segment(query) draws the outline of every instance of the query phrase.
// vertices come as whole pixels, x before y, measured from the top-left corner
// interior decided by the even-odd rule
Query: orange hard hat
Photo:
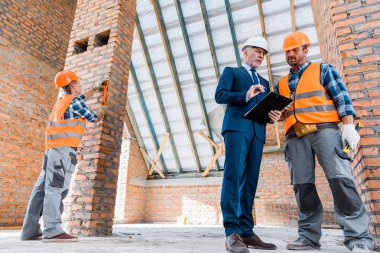
[[[282,49],[283,51],[287,51],[295,48],[299,46],[305,45],[310,46],[311,44],[311,43],[307,35],[301,32],[294,32],[292,33],[287,35],[284,40]]]
[[[77,81],[80,79],[74,72],[67,70],[63,70],[65,71],[60,71],[55,77],[54,81],[57,88],[63,87],[69,85],[67,84],[71,84],[69,83],[73,81]]]

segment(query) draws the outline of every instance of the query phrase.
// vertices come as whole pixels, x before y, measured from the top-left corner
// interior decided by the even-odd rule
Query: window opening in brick
[[[87,51],[88,43],[88,38],[81,40],[75,42],[74,45],[74,52],[75,54],[79,54],[84,52]]]
[[[95,46],[100,47],[108,44],[108,42],[110,35],[110,30],[106,30],[108,31],[105,31],[96,35],[95,38]]]

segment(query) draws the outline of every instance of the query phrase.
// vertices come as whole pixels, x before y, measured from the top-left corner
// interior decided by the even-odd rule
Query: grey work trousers
[[[287,137],[285,156],[289,166],[292,182],[299,211],[298,230],[299,236],[309,241],[316,247],[320,246],[319,242],[321,237],[321,226],[323,211],[322,205],[315,187],[315,156],[316,156],[328,180],[333,196],[336,222],[342,227],[345,238],[345,244],[350,250],[355,242],[360,241],[370,246],[374,243],[368,232],[368,217],[364,207],[354,184],[351,168],[349,162],[338,157],[334,150],[334,146],[342,149],[342,143],[340,134],[338,129],[326,128],[309,134],[302,137],[289,139]]]
[[[63,199],[67,196],[72,176],[75,170],[75,166],[77,162],[76,157],[76,151],[70,147],[48,149],[45,153],[43,167],[31,194],[23,224],[21,235],[21,240],[30,240],[37,236],[41,233],[39,222],[40,217],[43,216],[44,228],[42,234],[44,238],[50,238],[65,232],[64,231],[61,226],[62,224],[61,215],[63,211]]]

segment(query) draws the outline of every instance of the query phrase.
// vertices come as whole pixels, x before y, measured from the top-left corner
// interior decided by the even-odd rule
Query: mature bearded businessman
[[[268,51],[267,41],[262,37],[252,37],[243,44],[242,51],[244,59],[242,66],[237,68],[229,67],[225,68],[218,84],[215,95],[216,102],[220,104],[227,104],[225,115],[223,120],[222,133],[224,139],[226,160],[225,158],[224,174],[221,197],[221,206],[226,237],[226,241],[225,245],[228,252],[238,252],[249,253],[248,247],[272,250],[277,248],[274,244],[263,242],[253,231],[253,219],[252,212],[253,202],[256,191],[259,176],[259,172],[265,140],[265,125],[251,120],[244,119],[244,114],[251,108],[264,98],[270,89],[268,81],[261,77],[256,70],[261,64]],[[272,111],[268,115],[273,122],[278,120],[281,114],[279,111]]]

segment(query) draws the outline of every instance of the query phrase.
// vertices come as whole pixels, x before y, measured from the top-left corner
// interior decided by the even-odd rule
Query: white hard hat
[[[268,54],[268,43],[266,39],[260,36],[254,36],[250,38],[242,45],[242,49],[247,46],[256,47],[258,47],[264,49]]]

